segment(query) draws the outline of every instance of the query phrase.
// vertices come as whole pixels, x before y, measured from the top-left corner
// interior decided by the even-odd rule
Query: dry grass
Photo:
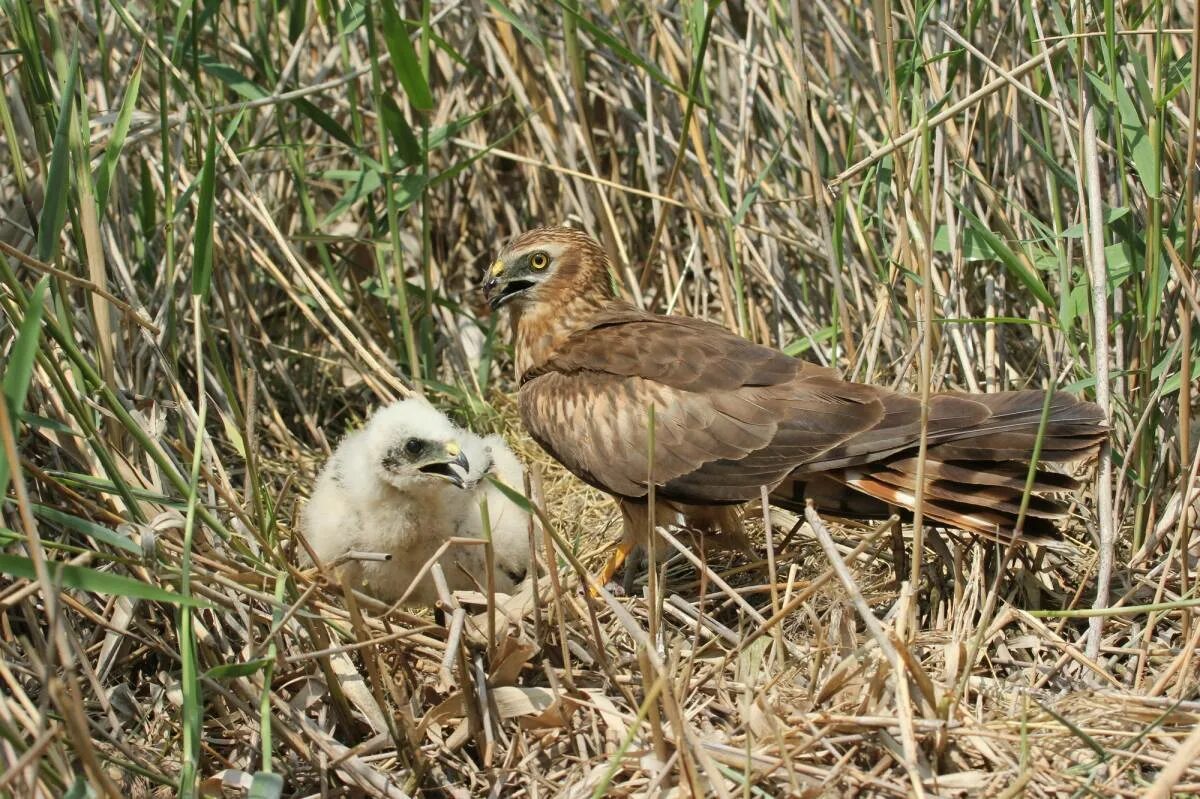
[[[1200,794],[1200,621],[1195,590],[1199,461],[1195,451],[1196,199],[1196,9],[1186,2],[1078,8],[1064,4],[657,4],[449,2],[401,7],[367,3],[0,3],[0,349],[5,359],[0,458],[0,795],[369,795],[376,796],[821,795],[1032,796]],[[931,390],[1063,386],[1109,406],[1114,436],[1058,550],[1008,552],[929,528],[915,569],[897,586],[894,526],[772,516],[772,536],[756,523],[758,549],[776,568],[712,552],[702,573],[663,541],[667,591],[622,598],[581,594],[577,566],[597,567],[616,521],[614,510],[525,439],[514,410],[506,326],[489,317],[474,285],[503,238],[533,224],[568,221],[594,231],[614,255],[621,292],[651,308],[703,316],[861,380]],[[482,597],[454,597],[444,626],[295,569],[292,519],[331,443],[383,401],[419,388],[477,428],[504,432],[531,466],[543,580],[505,606],[491,641]]]

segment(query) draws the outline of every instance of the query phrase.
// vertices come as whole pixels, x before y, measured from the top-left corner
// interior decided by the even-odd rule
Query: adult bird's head
[[[470,464],[461,444],[461,431],[424,399],[413,398],[394,403],[375,414],[362,433],[367,459],[378,480],[401,491],[416,492],[444,487],[469,488]]]
[[[607,257],[601,246],[585,233],[567,227],[545,227],[522,233],[509,242],[489,268],[482,286],[485,297],[493,310],[510,305],[519,311],[540,303],[556,301],[563,298],[596,293],[599,300],[609,296]]]

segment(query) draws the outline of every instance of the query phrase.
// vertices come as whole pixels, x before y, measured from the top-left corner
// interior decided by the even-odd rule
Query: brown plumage
[[[564,228],[542,228],[515,237],[492,266],[483,286],[493,308],[511,307],[515,329],[520,413],[532,437],[576,476],[617,498],[626,521],[626,540],[644,540],[648,532],[646,501],[649,482],[655,483],[660,522],[677,511],[693,526],[738,534],[737,516],[722,509],[758,498],[761,485],[772,490],[772,503],[794,507],[811,497],[820,508],[850,516],[886,516],[889,505],[911,510],[915,502],[921,407],[917,396],[842,380],[832,369],[819,367],[749,341],[703,320],[650,314],[611,297],[608,258],[599,245],[584,233]],[[1010,537],[1017,519],[1046,395],[1039,391],[1015,391],[989,395],[946,392],[933,395],[929,407],[923,508],[927,519],[994,537]],[[1098,406],[1056,392],[1042,439],[1041,462],[1068,463],[1090,456],[1107,434]],[[1024,535],[1049,535],[1064,505],[1043,495],[1077,489],[1072,478],[1039,468],[1023,526]],[[652,459],[648,407],[655,407]]]

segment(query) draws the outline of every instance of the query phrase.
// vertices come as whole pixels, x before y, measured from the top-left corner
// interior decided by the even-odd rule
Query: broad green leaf
[[[249,100],[258,100],[270,96],[267,91],[234,68],[217,61],[210,56],[200,55],[198,59],[201,69],[208,74],[216,78],[226,85],[233,92]]]
[[[1177,393],[1180,389],[1182,385],[1182,373],[1173,362],[1171,365],[1173,372],[1163,383],[1163,395],[1169,395]],[[1200,362],[1200,346],[1197,346],[1192,353],[1192,363]],[[1157,382],[1157,375],[1154,380]]]
[[[138,98],[143,63],[140,55],[130,76],[130,80],[121,104],[117,119],[106,147],[103,159],[96,176],[96,197],[98,205],[98,214],[102,218],[105,213],[110,186],[130,125],[132,114]]]
[[[342,35],[348,35],[356,30],[364,24],[365,20],[365,3],[361,0],[353,0],[344,4],[339,11],[339,15]]]
[[[217,135],[214,123],[210,122],[205,157],[199,181],[198,207],[194,237],[194,255],[192,289],[192,294],[207,297],[210,285],[213,266],[213,245],[214,227],[213,223],[215,184],[215,159]]]
[[[46,275],[38,282],[29,297],[26,314],[20,326],[3,374],[3,400],[7,405],[9,414],[14,426],[12,433],[17,434],[16,421],[21,415],[32,379],[41,333],[41,322],[50,276]],[[4,449],[0,446],[0,499],[6,494],[11,471]]]
[[[431,182],[422,176],[413,174],[399,176],[394,192],[394,197],[398,210],[403,210],[418,201],[426,188]]]
[[[1130,208],[1126,206],[1113,207],[1105,208],[1103,214],[1105,227],[1111,225],[1125,216],[1130,213]],[[1062,236],[1065,238],[1075,238],[1079,239],[1083,238],[1085,228],[1083,223],[1072,226],[1063,231]]]
[[[124,576],[59,562],[51,561],[46,564],[51,581],[68,588],[104,595],[119,596],[197,607],[209,607],[206,603]],[[30,580],[36,580],[34,565],[29,558],[15,555],[0,554],[0,573]]]
[[[1111,105],[1116,102],[1111,89],[1107,81],[1094,71],[1087,70],[1085,74],[1093,88],[1102,100]]]
[[[1122,241],[1106,246],[1104,250],[1109,285],[1109,293],[1128,278],[1132,270],[1134,259],[1133,249],[1128,242]]]
[[[382,114],[384,123],[396,147],[400,160],[406,165],[412,165],[418,163],[421,159],[421,147],[401,110],[389,94],[382,97],[382,106],[380,110]]]
[[[1067,295],[1064,302],[1060,317],[1060,324],[1063,330],[1070,330],[1078,319],[1086,316],[1090,310],[1088,285],[1082,283],[1073,287]]]
[[[72,53],[62,92],[57,123],[52,146],[51,157],[45,185],[44,204],[39,220],[37,249],[38,259],[47,263],[55,260],[60,236],[65,221],[67,204],[70,157],[69,153],[70,145],[69,139],[73,115],[79,60],[79,54],[77,48]]]
[[[1036,247],[1031,247],[1031,259],[1035,268],[1040,271],[1053,273],[1057,274],[1061,266],[1061,260],[1059,254],[1052,251]]]
[[[419,110],[429,110],[433,108],[434,102],[426,77],[421,69],[416,53],[409,38],[407,27],[396,11],[393,0],[380,0],[383,14],[383,33],[388,51],[391,57],[392,68],[413,107]]]
[[[1130,66],[1131,81],[1142,109],[1144,109],[1147,119],[1154,111],[1154,93],[1150,86],[1150,81],[1147,72],[1147,62],[1135,49],[1126,63]]]
[[[1161,178],[1157,154],[1145,123],[1137,111],[1132,98],[1122,82],[1116,84],[1117,102],[1123,134],[1129,147],[1131,160],[1149,196],[1155,198],[1160,197],[1161,187]],[[1154,113],[1152,107],[1146,107],[1146,114]]]

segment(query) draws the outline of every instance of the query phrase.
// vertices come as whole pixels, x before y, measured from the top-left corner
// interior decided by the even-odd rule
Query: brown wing
[[[915,491],[915,454],[920,441],[920,400],[915,396],[840,380],[835,373],[755,344],[702,320],[651,316],[628,307],[618,306],[569,338],[547,362],[525,374],[520,399],[522,416],[534,439],[576,475],[609,493],[631,498],[646,496],[649,477],[665,498],[693,504],[739,503],[758,497],[761,485],[776,490],[772,499],[786,506],[803,500],[806,485],[819,479],[827,494],[839,484],[891,504],[911,508]],[[932,396],[929,407],[926,506],[931,519],[987,533],[1014,522],[1040,421],[1044,394],[1028,391],[986,395],[947,393]],[[1055,393],[1042,443],[1041,461],[1071,462],[1089,454],[1107,432],[1097,406]],[[1039,470],[1034,491],[1070,490],[1073,482]],[[1039,521],[1061,514],[1061,505],[1039,500],[1030,504],[1029,513]],[[655,407],[654,472],[649,467],[648,408]],[[852,500],[839,503],[849,510],[863,503]]]
[[[665,498],[698,503],[742,502],[757,496],[761,485],[774,486],[795,468],[878,423],[884,413],[877,388],[842,382],[835,373],[755,344],[706,322],[675,317],[654,317],[622,309],[573,334],[551,360],[526,375],[520,398],[522,416],[533,437],[572,472],[603,490],[625,497],[644,497],[650,474],[648,408],[655,407],[653,480]]]

